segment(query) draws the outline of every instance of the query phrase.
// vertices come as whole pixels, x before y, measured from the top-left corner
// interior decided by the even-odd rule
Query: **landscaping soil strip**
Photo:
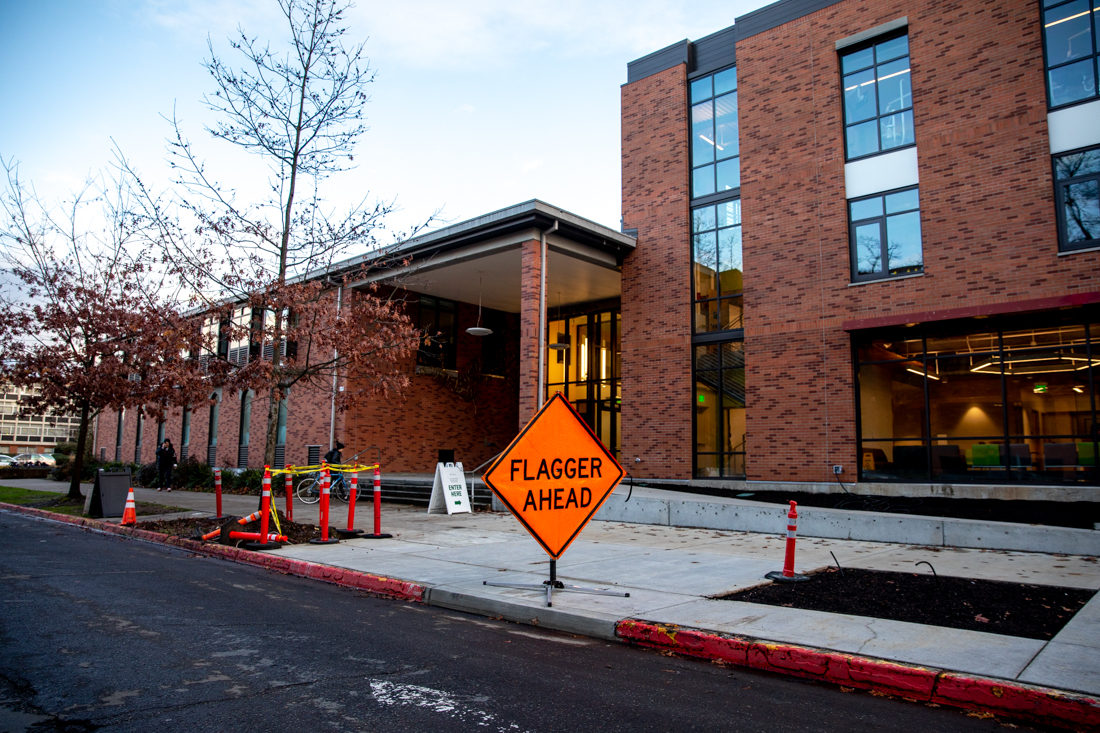
[[[1100,701],[1086,695],[853,655],[744,637],[730,636],[641,620],[627,619],[616,623],[616,635],[627,642],[651,648],[671,651],[684,655],[894,695],[910,701],[929,702],[1063,726],[1075,729],[1100,727]]]
[[[173,546],[200,554],[264,568],[278,572],[330,583],[400,600],[422,601],[427,588],[416,583],[289,558],[220,545],[205,544],[199,541],[142,530],[126,528],[88,518],[68,516],[30,507],[0,503],[0,509],[79,526],[94,531],[123,536],[145,541]]]
[[[640,620],[625,619],[616,623],[616,635],[624,642],[710,660],[896,695],[908,700],[930,702],[1070,727],[1100,728],[1100,700],[1080,694],[829,651],[718,634]],[[427,588],[415,583],[298,560],[190,540],[12,504],[0,503],[0,509],[83,527],[90,530],[179,547],[200,554],[357,589],[392,598],[422,602]]]
[[[737,601],[878,618],[1049,641],[1096,593],[1092,590],[1006,581],[977,579],[922,573],[846,568],[841,572],[832,567],[811,575],[813,582],[794,584],[766,584],[720,596],[716,600]]]

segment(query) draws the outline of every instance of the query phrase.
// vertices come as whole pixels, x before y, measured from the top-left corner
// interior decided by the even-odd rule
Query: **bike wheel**
[[[336,498],[345,503],[349,503],[350,497],[350,486],[346,481],[342,480],[332,487],[331,492]]]
[[[309,504],[314,504],[320,501],[320,489],[318,480],[315,478],[304,480],[300,483],[297,489],[297,497],[302,503]]]

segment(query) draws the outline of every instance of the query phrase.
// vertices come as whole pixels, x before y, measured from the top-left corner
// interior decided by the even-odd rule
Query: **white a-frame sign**
[[[452,514],[472,511],[466,485],[462,463],[437,463],[432,493],[427,514]]]

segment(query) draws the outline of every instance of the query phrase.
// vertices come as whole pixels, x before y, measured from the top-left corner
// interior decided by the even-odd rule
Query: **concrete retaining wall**
[[[798,527],[800,536],[911,544],[1098,556],[1100,552],[1100,531],[1049,526],[809,507],[800,507]],[[630,501],[626,502],[627,492],[621,487],[604,503],[595,520],[779,534],[785,533],[787,508],[781,505],[733,499],[715,498],[647,488],[635,488]]]

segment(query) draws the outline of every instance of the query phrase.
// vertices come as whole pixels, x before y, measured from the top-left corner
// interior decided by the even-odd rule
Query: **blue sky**
[[[402,209],[389,222],[396,229],[408,228],[441,207],[449,220],[458,221],[536,197],[615,228],[620,217],[619,100],[627,62],[684,38],[696,39],[732,24],[735,17],[768,4],[765,0],[628,1],[423,0],[399,3],[361,0],[349,15],[352,40],[367,39],[367,53],[378,74],[372,89],[367,132],[357,147],[357,168],[327,182],[326,197],[339,207],[365,197],[397,200]],[[0,0],[0,59],[6,69],[0,125],[0,156],[20,161],[20,174],[47,199],[61,197],[112,161],[112,139],[149,181],[159,187],[169,184],[164,142],[171,129],[165,118],[176,110],[190,139],[220,177],[246,196],[259,193],[264,174],[254,160],[210,138],[202,128],[213,119],[200,100],[212,87],[202,67],[208,36],[225,60],[234,57],[226,42],[239,23],[249,34],[276,41],[283,37],[275,0]]]

